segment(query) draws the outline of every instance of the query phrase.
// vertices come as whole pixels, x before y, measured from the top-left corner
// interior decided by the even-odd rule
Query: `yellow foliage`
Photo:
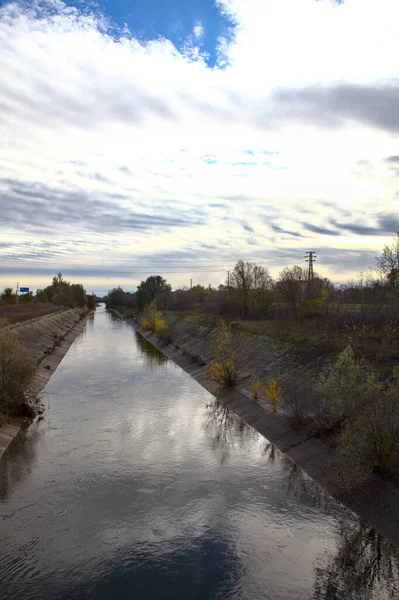
[[[162,318],[162,313],[156,309],[156,303],[152,303],[147,311],[146,316],[141,319],[141,326],[146,330],[156,334],[157,335],[162,335],[164,334],[169,330],[165,322]]]
[[[150,323],[148,318],[144,317],[141,320],[141,325],[143,328],[144,329],[149,331],[150,329]]]
[[[155,318],[154,321],[154,331],[157,335],[161,335],[165,333],[168,329],[167,325],[166,325],[165,321],[159,318]]]
[[[277,405],[281,404],[283,399],[282,397],[281,390],[278,386],[276,380],[273,378],[268,381],[267,387],[265,388],[265,392],[269,399],[271,403],[273,411],[275,412]]]
[[[233,346],[233,341],[230,329],[227,326],[224,321],[221,321],[213,334],[213,357],[208,366],[208,380],[230,387],[234,386],[237,382],[239,378],[239,358],[237,353]]]
[[[253,400],[257,400],[260,396],[264,390],[264,387],[258,378],[255,378],[251,383],[250,387],[250,391]]]

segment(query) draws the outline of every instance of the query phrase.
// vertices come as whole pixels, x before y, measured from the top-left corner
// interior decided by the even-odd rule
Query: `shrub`
[[[227,387],[233,387],[238,382],[240,373],[239,366],[239,356],[237,351],[234,346],[231,332],[224,321],[222,320],[212,334],[212,343],[213,357],[208,366],[207,379]]]
[[[154,300],[150,305],[146,312],[146,314],[141,320],[141,325],[144,329],[153,333],[163,338],[167,337],[168,332],[168,328],[166,323],[162,318],[162,314],[158,309]]]
[[[18,298],[16,293],[14,293],[12,288],[6,287],[3,291],[0,296],[3,304],[6,305],[13,305],[17,304]]]
[[[7,328],[7,323],[3,318],[0,322],[0,411],[6,414],[26,414],[30,412],[26,391],[27,387],[31,382],[36,371],[36,367],[32,359],[29,355],[23,348],[18,338],[14,332]]]
[[[357,359],[352,349],[349,345],[337,358],[327,375],[321,375],[315,387],[316,391],[319,395],[319,400],[316,410],[315,419],[317,428],[321,431],[331,429],[340,425],[349,417],[364,408],[373,397],[378,396],[382,393],[382,385],[378,380],[377,374],[371,366],[363,358]]]
[[[281,404],[283,399],[282,397],[281,390],[278,386],[276,380],[273,378],[268,381],[268,383],[265,392],[271,403],[273,412],[277,411],[276,410],[277,406]]]
[[[360,413],[356,413],[347,420],[338,440],[338,448],[337,459],[347,465],[356,462],[372,472],[390,473],[399,469],[399,392],[398,379],[396,375],[384,389],[381,383],[374,390],[367,404]]]
[[[317,396],[315,391],[311,382],[306,382],[299,378],[292,387],[291,387],[286,395],[286,404],[288,404],[290,409],[290,414],[289,418],[291,425],[295,428],[300,427],[305,424],[307,418],[317,401]]]
[[[33,301],[33,294],[32,292],[28,292],[28,293],[21,294],[19,297],[19,303],[25,304],[28,303],[32,303]]]
[[[250,391],[252,398],[254,401],[258,400],[265,391],[264,387],[261,382],[258,378],[254,378],[251,382],[249,391]]]
[[[161,342],[166,345],[170,344],[174,341],[173,340],[171,333],[170,333],[168,328],[162,332],[163,333],[158,334]]]

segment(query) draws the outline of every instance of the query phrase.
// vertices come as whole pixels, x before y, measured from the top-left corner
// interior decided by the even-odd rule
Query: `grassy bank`
[[[38,303],[21,304],[4,306],[0,306],[0,319],[2,318],[6,319],[11,324],[18,323],[58,312],[66,308],[62,306],[57,306],[48,302],[36,302]]]

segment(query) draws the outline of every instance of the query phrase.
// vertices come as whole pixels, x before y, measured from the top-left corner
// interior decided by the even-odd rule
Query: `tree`
[[[240,357],[230,329],[222,319],[212,333],[212,359],[208,365],[207,372],[207,379],[225,387],[233,387],[238,382],[240,374]]]
[[[290,305],[294,319],[297,319],[297,314],[298,306],[305,296],[307,275],[306,270],[299,266],[287,267],[280,272],[278,284],[278,291],[284,301]]]
[[[239,260],[236,264],[230,278],[231,286],[236,289],[243,302],[244,319],[248,317],[248,313],[251,290],[271,290],[273,283],[273,281],[267,268],[262,267],[250,262],[244,262],[243,260]]]
[[[17,296],[13,291],[13,289],[7,286],[1,294],[1,298],[4,304],[9,305],[17,304]]]
[[[32,292],[28,292],[21,295],[20,294],[19,301],[21,303],[32,303],[33,301],[33,294]]]
[[[72,284],[70,287],[70,293],[73,306],[82,307],[86,305],[87,300],[86,291],[84,288],[82,284]]]
[[[383,250],[381,256],[375,258],[378,271],[387,278],[389,284],[393,286],[399,285],[399,231],[398,231],[391,246],[386,245]]]
[[[36,300],[39,302],[48,302],[48,298],[44,290],[42,289],[37,289],[36,294]]]
[[[158,275],[159,276],[149,276],[146,280],[141,282],[137,289],[136,293],[138,304],[140,309],[150,305],[151,302],[162,292],[171,292],[171,287],[164,278]]]

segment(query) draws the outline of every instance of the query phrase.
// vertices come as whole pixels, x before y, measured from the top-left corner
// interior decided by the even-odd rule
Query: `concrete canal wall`
[[[81,317],[79,310],[66,309],[58,312],[13,325],[12,328],[35,361],[38,366],[31,390],[34,395],[40,394],[77,336],[85,326],[87,317]],[[30,421],[23,418],[10,418],[7,424],[0,426],[0,458],[25,423]]]
[[[366,481],[357,479],[356,472],[342,473],[333,461],[333,448],[318,438],[292,428],[285,414],[274,414],[268,410],[266,404],[253,400],[249,391],[249,379],[245,380],[236,388],[217,392],[206,379],[206,366],[198,363],[207,362],[211,358],[210,339],[211,328],[171,316],[165,316],[174,345],[163,345],[155,335],[143,330],[137,322],[132,322],[138,332],[194,378],[249,425],[255,429],[336,499],[366,520],[393,543],[399,547],[399,489],[390,482],[378,476],[373,476]],[[236,342],[243,356],[243,366],[250,373],[256,373],[264,382],[273,377],[287,389],[295,380],[299,372],[310,386],[314,377],[330,363],[331,355],[320,356],[319,350],[306,350],[302,353],[294,350],[289,346],[261,336],[242,337],[237,335]]]

